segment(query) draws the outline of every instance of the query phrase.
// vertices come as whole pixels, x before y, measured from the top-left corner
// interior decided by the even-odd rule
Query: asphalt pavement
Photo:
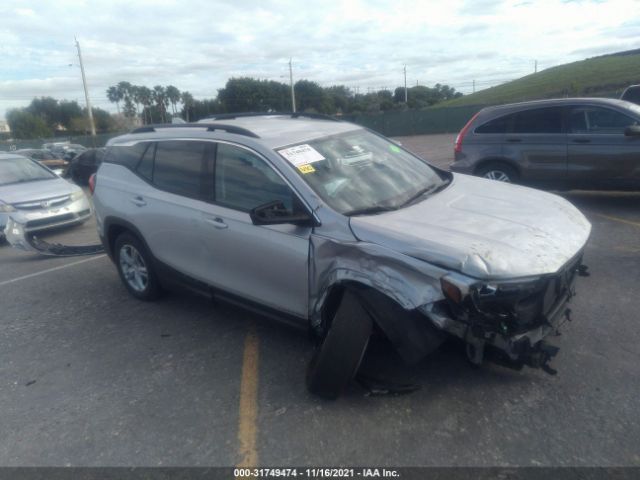
[[[559,374],[552,376],[538,370],[513,371],[489,364],[478,369],[468,364],[458,344],[451,342],[417,365],[406,369],[390,358],[390,370],[422,386],[417,392],[400,396],[370,396],[356,384],[335,403],[315,398],[305,390],[304,373],[312,348],[306,336],[251,313],[184,292],[173,293],[157,303],[139,302],[126,293],[108,257],[45,258],[0,245],[0,466],[149,466],[286,465],[493,466],[640,466],[640,298],[640,194],[572,192],[563,195],[581,209],[594,226],[585,257],[592,276],[578,279],[578,294],[572,303],[573,319],[552,342],[561,348],[553,363]],[[446,164],[453,139],[450,135],[406,139],[402,144]],[[93,221],[46,237],[69,245],[97,241]]]

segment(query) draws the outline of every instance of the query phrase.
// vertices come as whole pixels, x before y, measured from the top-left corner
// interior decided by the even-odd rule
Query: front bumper
[[[18,210],[9,214],[3,214],[0,218],[0,232],[4,233],[9,216],[19,223],[24,226],[24,233],[31,233],[71,225],[84,222],[91,217],[92,213],[91,207],[87,198],[83,196],[81,199],[69,202],[63,205],[52,208],[45,208],[34,210]]]
[[[474,309],[472,302],[468,302],[463,310],[458,304],[454,309],[450,302],[443,301],[424,306],[421,310],[438,328],[463,340],[467,346],[467,355],[472,363],[479,364],[486,358],[509,367],[519,369],[526,365],[535,368],[541,368],[552,374],[554,372],[547,364],[559,349],[544,342],[546,338],[557,333],[562,325],[569,320],[571,311],[567,306],[575,294],[576,277],[583,271],[581,254],[571,261],[557,273],[546,278],[545,288],[540,293],[541,310],[533,322],[529,319],[526,323],[518,325],[518,318],[511,318],[514,328],[505,328],[504,315],[500,316]],[[551,291],[556,293],[554,301],[543,307],[548,300]]]

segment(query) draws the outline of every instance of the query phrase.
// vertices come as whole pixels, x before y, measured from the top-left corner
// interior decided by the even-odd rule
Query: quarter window
[[[223,206],[247,212],[258,206],[275,201],[281,201],[288,211],[293,211],[293,192],[277,173],[259,157],[242,148],[220,143],[217,147],[215,167],[215,201]]]
[[[510,121],[513,115],[508,115],[506,116],[499,117],[489,121],[477,128],[476,127],[475,133],[486,134],[502,134],[507,133]]]
[[[153,183],[160,188],[181,195],[196,198],[202,197],[201,178],[204,169],[205,155],[207,144],[199,141],[166,141],[157,143],[153,173]]]

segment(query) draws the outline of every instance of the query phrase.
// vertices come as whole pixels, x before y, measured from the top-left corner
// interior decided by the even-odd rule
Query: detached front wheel
[[[351,292],[345,291],[341,302],[334,317],[323,343],[317,348],[308,367],[306,382],[309,391],[325,399],[335,399],[342,393],[358,371],[372,332],[373,322],[371,317],[362,306],[358,298]]]
[[[159,298],[161,291],[160,285],[152,265],[151,258],[146,249],[140,240],[134,236],[128,233],[123,233],[116,239],[114,251],[115,255],[116,265],[121,279],[128,291],[135,297],[141,300],[150,301]]]

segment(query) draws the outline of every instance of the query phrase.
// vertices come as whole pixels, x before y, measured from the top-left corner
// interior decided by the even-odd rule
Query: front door
[[[207,281],[213,286],[272,308],[305,318],[308,313],[308,269],[310,228],[287,224],[267,226],[256,226],[252,222],[248,211],[258,206],[273,201],[280,201],[291,211],[302,208],[295,193],[269,163],[254,152],[237,145],[218,143],[215,157],[213,202],[202,215],[201,222],[207,260]]]
[[[568,177],[572,186],[587,188],[593,187],[602,188],[640,188],[640,138],[636,136],[624,136],[625,127],[639,123],[635,119],[614,109],[596,106],[572,106],[569,116],[568,153]]]

